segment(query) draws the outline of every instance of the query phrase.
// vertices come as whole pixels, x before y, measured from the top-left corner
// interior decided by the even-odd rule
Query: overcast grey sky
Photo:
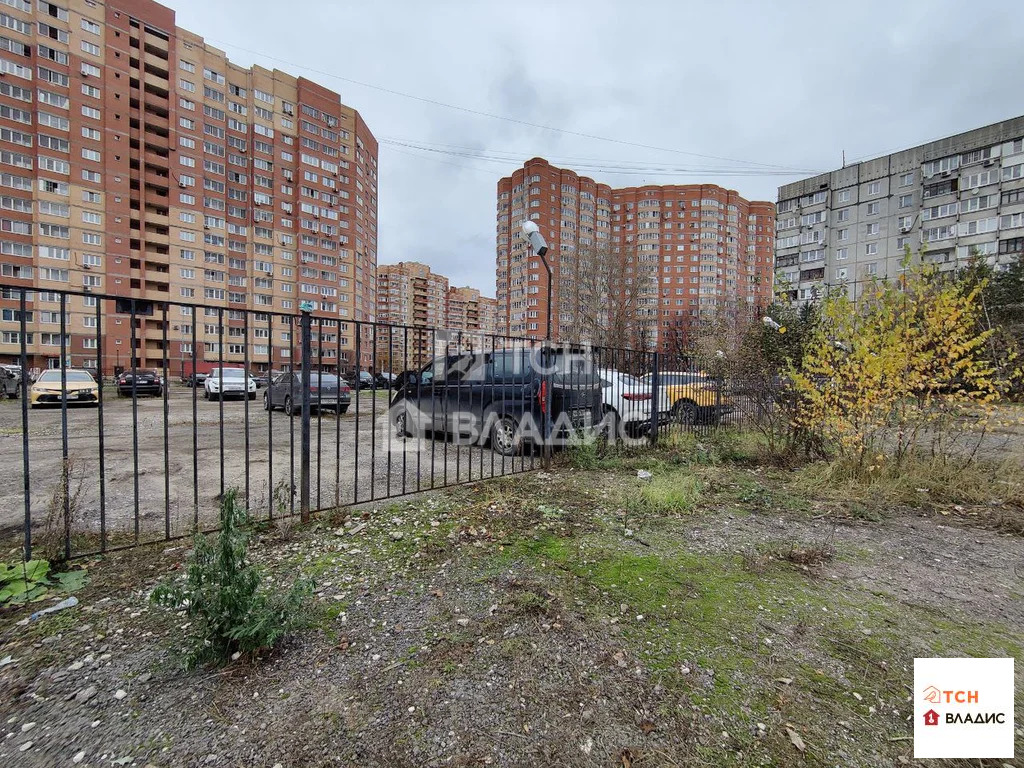
[[[607,2],[375,1],[163,0],[177,11],[177,24],[198,33],[242,65],[256,63],[314,79],[342,94],[343,101],[359,110],[381,144],[379,199],[379,263],[422,260],[460,285],[468,284],[494,295],[496,182],[535,154],[574,168],[571,158],[586,158],[586,174],[617,187],[641,183],[719,183],[751,199],[775,199],[777,186],[809,174],[735,176],[715,172],[734,165],[681,152],[810,170],[838,168],[844,148],[848,161],[878,155],[1024,113],[1024,16],[1015,2],[944,3],[933,0],[838,3],[802,2]],[[673,150],[654,150],[545,130],[418,101],[340,80],[336,76],[535,124]],[[388,144],[383,140],[472,148],[492,159],[444,154]],[[619,165],[645,166],[643,173],[610,173]]]

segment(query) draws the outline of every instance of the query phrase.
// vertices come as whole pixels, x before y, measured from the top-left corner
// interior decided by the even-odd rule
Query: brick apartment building
[[[498,324],[500,332],[533,338],[545,337],[547,273],[521,236],[520,225],[526,217],[536,222],[550,247],[548,259],[554,274],[552,336],[566,338],[578,320],[568,308],[560,306],[560,295],[570,293],[587,263],[584,253],[601,250],[613,253],[628,285],[644,286],[638,300],[639,321],[645,325],[648,346],[665,348],[672,331],[716,312],[751,309],[770,303],[772,291],[775,208],[772,202],[747,201],[732,190],[709,184],[649,186],[616,189],[537,158],[532,158],[510,176],[497,182],[497,280]]]
[[[343,357],[354,348],[350,321],[374,319],[377,224],[377,142],[357,111],[341,103],[339,95],[307,79],[257,67],[240,68],[194,33],[176,27],[174,11],[149,0],[3,0],[0,10],[0,283],[34,288],[26,312],[29,367],[59,366],[61,305],[52,291],[66,289],[135,298],[140,314],[132,330],[127,302],[102,301],[93,296],[70,296],[65,308],[71,365],[103,368],[105,374],[132,363],[132,341],[139,366],[159,366],[166,350],[174,374],[195,348],[200,362],[242,362],[248,344],[254,370],[289,366],[297,356],[298,337],[283,316],[297,312],[300,300],[314,300],[317,314],[332,319],[322,328],[325,367],[333,367],[339,343]],[[0,300],[0,361],[15,361],[20,352],[20,315],[15,295],[5,289]],[[166,300],[203,305],[194,309],[165,304]],[[224,317],[223,349],[216,324]]]
[[[458,344],[470,349],[480,334],[493,335],[497,328],[497,303],[495,299],[482,296],[479,290],[468,287],[450,287],[448,278],[432,271],[429,266],[418,262],[402,262],[395,264],[378,266],[377,275],[377,368],[395,372],[422,365],[435,354],[442,354],[447,345]]]
[[[447,329],[492,336],[498,332],[497,321],[497,299],[482,296],[478,289],[467,287],[450,287],[447,296],[447,318],[446,325]]]
[[[426,264],[411,261],[379,266],[377,272],[377,294],[376,316],[379,323],[388,324],[378,326],[376,343],[377,355],[376,368],[396,372],[421,365],[432,356],[436,338],[435,331],[420,331],[415,328],[443,329],[446,321],[447,301],[449,286],[448,278],[432,272]],[[402,330],[389,326],[406,326]]]

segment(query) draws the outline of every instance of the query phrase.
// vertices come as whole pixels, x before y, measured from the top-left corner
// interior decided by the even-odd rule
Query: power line
[[[300,69],[347,83],[431,105],[455,110],[474,115],[503,121],[543,130],[616,144],[701,158],[768,168],[785,169],[785,166],[704,154],[628,141],[536,123],[530,121],[453,104],[346,77],[276,57],[254,50],[223,41],[211,39],[210,42],[223,47],[237,50],[291,67]]]
[[[694,166],[679,167],[649,164],[611,163],[603,162],[589,163],[551,158],[555,163],[570,162],[575,170],[613,174],[635,175],[642,174],[673,176],[689,175],[746,177],[761,176],[765,177],[802,175],[803,171],[758,169],[745,170],[726,167]],[[519,158],[498,154],[489,154],[488,151],[474,152],[470,151],[464,152],[427,147],[410,143],[383,139],[380,144],[394,148],[402,147],[431,155],[443,155],[505,165]]]
[[[495,150],[471,146],[422,141],[393,137],[380,137],[379,143],[401,146],[425,151],[449,153],[455,155],[505,162],[518,162],[522,157],[532,152],[524,150]],[[661,169],[664,165],[639,161],[620,161],[597,157],[557,156],[550,159],[566,164],[592,163],[602,168],[644,169],[648,168]],[[813,174],[821,172],[815,169],[797,168],[780,168],[779,175],[788,174]],[[696,166],[691,166],[692,170],[714,172],[720,168],[716,166]],[[756,173],[776,173],[773,171],[758,169]],[[739,168],[730,167],[724,170],[735,173]]]

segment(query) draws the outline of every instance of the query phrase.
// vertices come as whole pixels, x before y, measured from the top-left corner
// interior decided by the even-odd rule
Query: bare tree
[[[616,253],[610,245],[604,244],[581,249],[573,258],[562,257],[559,267],[559,311],[563,339],[573,343],[589,342],[600,346],[634,347],[641,344],[649,346],[657,319],[656,275],[657,263],[651,268],[636,258],[636,254]]]

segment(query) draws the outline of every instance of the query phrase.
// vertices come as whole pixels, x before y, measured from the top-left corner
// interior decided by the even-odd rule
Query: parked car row
[[[389,403],[392,422],[399,435],[449,434],[487,445],[503,455],[515,455],[527,445],[553,440],[557,443],[575,434],[601,429],[606,435],[639,437],[656,421],[689,425],[715,424],[733,408],[714,380],[695,372],[660,372],[658,396],[655,403],[651,373],[640,377],[609,368],[595,368],[586,351],[562,348],[520,349],[438,356],[422,368],[387,377],[387,385],[396,387]],[[31,407],[62,403],[64,393],[69,404],[98,404],[99,386],[89,370],[66,369],[63,389],[60,369],[43,371],[29,389]],[[312,412],[332,411],[339,415],[347,412],[352,402],[352,391],[378,386],[373,376],[364,371],[354,376],[354,385],[332,373],[310,372],[309,395]],[[258,381],[243,368],[225,366],[212,369],[202,377],[203,395],[206,400],[256,399]],[[288,371],[268,376],[263,396],[264,410],[298,414],[302,405],[302,371]],[[114,381],[118,396],[163,395],[166,383],[158,371],[149,369],[122,372]],[[0,394],[17,397],[16,377],[0,367]],[[542,434],[548,423],[554,425],[552,433]]]

